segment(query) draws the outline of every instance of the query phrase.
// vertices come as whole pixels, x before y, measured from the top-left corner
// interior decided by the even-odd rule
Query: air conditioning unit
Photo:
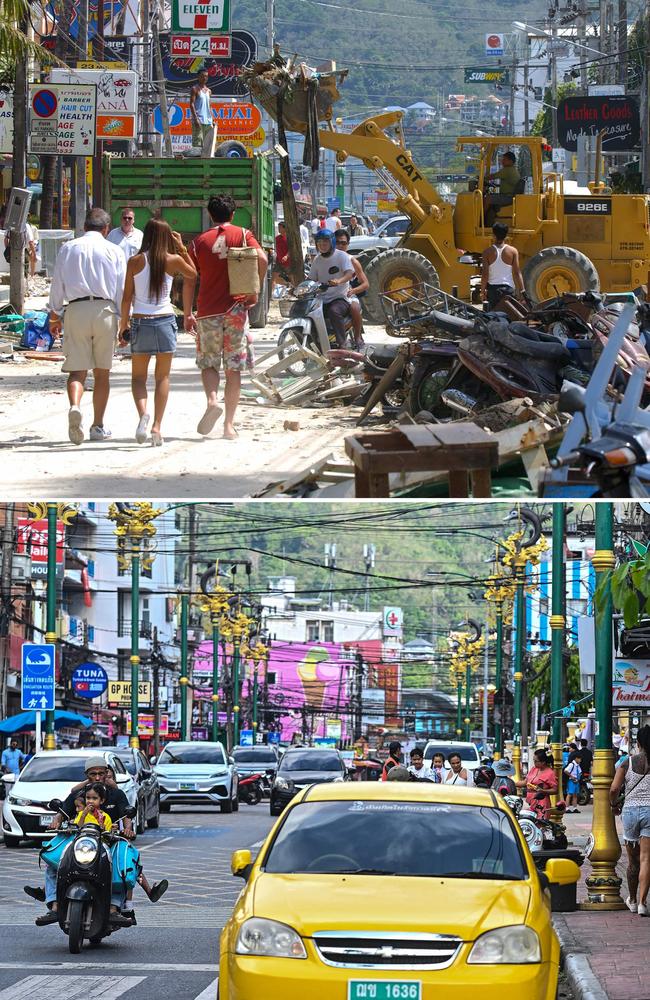
[[[25,581],[31,579],[31,555],[19,554],[14,553],[12,561],[12,578],[17,581]]]

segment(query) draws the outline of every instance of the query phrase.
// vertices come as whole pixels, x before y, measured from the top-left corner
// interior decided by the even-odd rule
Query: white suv
[[[474,771],[481,766],[481,759],[475,743],[458,741],[447,741],[429,740],[426,744],[424,752],[424,763],[431,765],[434,754],[441,753],[444,755],[446,764],[450,753],[456,753],[460,755],[463,767],[469,771]]]

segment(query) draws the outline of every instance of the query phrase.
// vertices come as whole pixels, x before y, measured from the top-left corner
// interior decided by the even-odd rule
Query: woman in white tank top
[[[151,219],[145,226],[141,250],[128,261],[122,303],[119,342],[124,347],[130,338],[132,362],[132,392],[139,418],[135,436],[139,444],[147,440],[150,417],[147,411],[147,379],[149,362],[152,355],[156,356],[155,373],[154,420],[151,429],[151,443],[155,446],[162,445],[161,424],[169,393],[169,378],[172,360],[176,345],[176,320],[170,297],[174,274],[196,279],[196,270],[178,233],[172,232],[168,224],[162,220]],[[130,337],[124,335],[130,329]]]

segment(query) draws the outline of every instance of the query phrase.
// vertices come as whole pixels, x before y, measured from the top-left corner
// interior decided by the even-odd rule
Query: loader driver
[[[316,247],[318,254],[312,263],[309,275],[310,279],[329,286],[323,293],[322,298],[325,314],[331,325],[339,348],[345,348],[346,333],[345,326],[350,310],[349,294],[350,280],[356,276],[350,256],[342,250],[336,249],[334,232],[322,228],[315,236]]]
[[[485,198],[485,227],[489,228],[493,225],[498,213],[499,207],[512,204],[515,195],[520,181],[520,175],[516,165],[516,158],[514,152],[506,151],[501,157],[500,161],[501,169],[489,175],[488,180],[491,189]],[[498,194],[493,191],[494,185],[498,183]]]

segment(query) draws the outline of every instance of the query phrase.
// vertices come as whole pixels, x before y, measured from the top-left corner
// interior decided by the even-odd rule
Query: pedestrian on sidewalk
[[[189,255],[198,272],[199,286],[197,314],[193,312],[196,278],[185,277],[183,288],[185,331],[195,332],[197,348],[196,364],[200,369],[207,402],[207,407],[197,426],[197,433],[204,436],[211,432],[222,411],[217,401],[221,365],[225,372],[224,402],[225,410],[223,437],[233,441],[237,436],[234,420],[241,390],[241,372],[253,368],[253,356],[248,327],[248,309],[257,303],[258,295],[250,295],[236,301],[230,292],[228,270],[228,249],[245,246],[257,248],[259,281],[262,288],[268,264],[266,255],[251,232],[232,223],[236,205],[231,195],[217,195],[209,199],[208,212],[215,225],[199,236],[190,244]]]
[[[534,810],[540,818],[547,819],[551,807],[550,794],[557,792],[558,786],[557,778],[553,769],[549,764],[546,752],[542,749],[537,749],[534,753],[532,766],[525,779],[515,783],[517,787],[526,789],[526,798],[530,808]]]
[[[623,822],[624,840],[628,858],[627,878],[628,882],[628,896],[625,903],[632,912],[647,917],[649,913],[647,896],[650,885],[650,725],[640,727],[637,735],[638,753],[630,756],[626,762],[622,762],[617,766],[610,790],[610,801],[615,812],[619,812],[620,793],[625,792],[621,813]]]
[[[131,257],[140,252],[143,236],[143,232],[134,226],[135,218],[134,208],[126,206],[121,211],[121,225],[111,230],[108,235],[108,240],[120,248],[124,254],[127,263]]]
[[[574,755],[570,755],[568,763],[563,772],[567,778],[567,792],[566,797],[567,813],[578,813],[581,811],[577,808],[578,802],[578,795],[580,788],[580,782],[582,775],[582,770],[576,750]]]
[[[65,359],[62,371],[69,373],[67,388],[70,406],[68,416],[68,434],[71,442],[79,446],[84,439],[81,405],[88,371],[92,369],[94,377],[93,400],[94,415],[89,435],[91,441],[109,441],[112,435],[103,422],[110,391],[110,377],[124,285],[126,262],[123,252],[107,240],[111,219],[102,208],[91,208],[86,217],[83,236],[64,243],[57,256],[50,292],[49,309],[49,324],[52,335],[56,338],[64,327],[63,350]]]
[[[120,345],[126,345],[125,333],[130,329],[132,369],[132,392],[139,418],[135,438],[139,444],[147,441],[150,416],[147,410],[147,380],[149,363],[152,355],[156,357],[155,368],[154,418],[151,430],[151,442],[153,446],[162,446],[161,424],[169,394],[169,379],[172,361],[176,347],[177,324],[170,296],[174,274],[196,280],[196,270],[179,234],[172,231],[166,221],[152,219],[145,226],[141,251],[129,260],[127,267],[120,322]]]

